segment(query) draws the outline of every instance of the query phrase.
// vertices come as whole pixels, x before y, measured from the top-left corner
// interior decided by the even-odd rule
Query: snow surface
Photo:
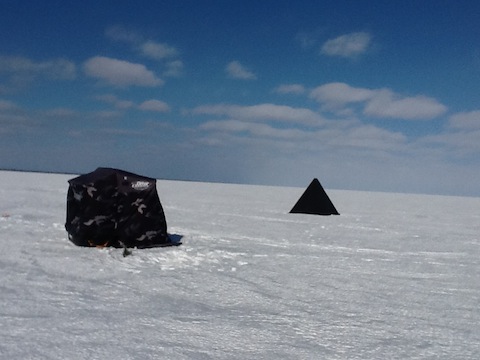
[[[326,190],[341,215],[326,217],[287,213],[305,189],[168,181],[158,181],[158,189],[171,233],[183,236],[181,247],[134,250],[133,255],[124,258],[120,249],[79,248],[68,242],[64,226],[68,175],[4,172],[0,173],[0,340],[0,359],[444,359],[480,359],[480,198],[430,196]]]

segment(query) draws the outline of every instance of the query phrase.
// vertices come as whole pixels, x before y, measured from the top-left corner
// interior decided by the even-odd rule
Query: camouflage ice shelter
[[[65,225],[70,241],[79,246],[106,246],[136,248],[143,248],[174,245],[167,234],[167,225],[163,209],[158,196],[155,179],[116,169],[99,167],[94,171],[74,178],[68,181],[69,185],[67,198],[66,221]]]

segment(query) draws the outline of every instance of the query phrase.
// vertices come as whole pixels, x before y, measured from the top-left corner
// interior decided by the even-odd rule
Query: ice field
[[[383,359],[480,359],[480,198],[434,196],[331,190],[325,189],[341,216],[323,216],[287,214],[305,189],[158,180],[157,186],[170,233],[183,238],[180,247],[134,250],[131,256],[123,257],[120,249],[79,248],[69,242],[64,228],[67,180],[75,176],[65,175],[0,171],[0,359]]]

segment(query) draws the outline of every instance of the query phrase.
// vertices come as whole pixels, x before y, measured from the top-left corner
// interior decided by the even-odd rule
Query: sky
[[[0,91],[0,168],[77,173],[86,173],[100,166],[114,167],[156,178],[305,187],[316,176],[326,188],[471,196],[480,196],[480,3],[476,1],[347,1],[221,0],[191,1],[24,1],[0,0]]]

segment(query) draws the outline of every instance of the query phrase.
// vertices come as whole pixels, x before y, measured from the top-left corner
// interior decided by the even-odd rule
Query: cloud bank
[[[346,34],[329,40],[324,43],[321,49],[322,53],[329,56],[336,56],[340,57],[349,58],[355,57],[366,52],[371,43],[372,36],[366,32],[353,32],[355,33]]]
[[[389,89],[372,89],[353,87],[344,83],[328,83],[315,88],[310,93],[310,97],[323,105],[325,109],[338,111],[343,110],[350,104],[355,103],[363,105],[363,114],[377,118],[390,118],[408,120],[429,120],[446,113],[447,107],[439,102],[435,99],[423,95],[411,96],[403,96],[394,92]]]
[[[100,56],[96,56],[87,60],[84,64],[84,71],[87,76],[99,79],[110,85],[121,87],[136,86],[155,87],[163,85],[164,81],[156,76],[153,71],[148,70],[145,65],[137,63],[132,63],[127,61]]]
[[[255,74],[246,68],[238,61],[230,61],[226,66],[225,70],[227,74],[230,78],[236,79],[247,80],[254,80],[257,78]]]

